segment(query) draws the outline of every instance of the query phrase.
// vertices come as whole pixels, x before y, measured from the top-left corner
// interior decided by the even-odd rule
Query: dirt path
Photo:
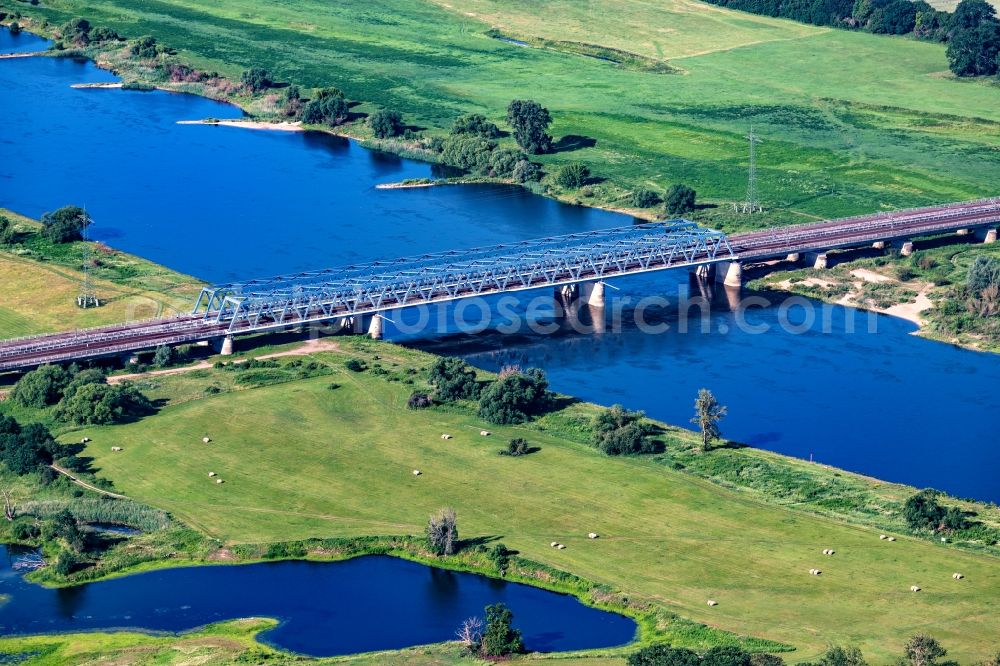
[[[94,486],[81,480],[68,471],[54,464],[49,466],[58,473],[67,477],[74,483],[86,489],[99,494],[117,499],[128,499],[127,496],[104,490]]]
[[[118,384],[125,381],[134,381],[150,377],[182,374],[201,369],[210,369],[214,364],[207,361],[202,361],[194,365],[132,374],[111,376],[106,379],[109,384]],[[325,339],[306,341],[296,348],[282,352],[263,355],[254,358],[261,360],[283,357],[302,356],[324,351],[336,351],[340,349],[339,343]],[[244,363],[247,359],[243,358],[232,361],[236,363]]]

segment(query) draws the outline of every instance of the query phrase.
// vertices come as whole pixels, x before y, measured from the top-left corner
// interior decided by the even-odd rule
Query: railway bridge
[[[605,281],[614,277],[672,269],[688,269],[732,287],[741,286],[743,264],[784,258],[809,261],[816,268],[826,268],[829,250],[871,246],[882,249],[895,242],[904,255],[913,251],[912,238],[951,233],[976,236],[984,242],[995,242],[1000,224],[1000,198],[867,215],[731,235],[703,228],[684,220],[651,223],[544,238],[475,249],[444,252],[203,288],[189,315],[9,340],[0,342],[0,372],[22,370],[44,364],[130,354],[164,345],[216,341],[223,353],[231,353],[234,336],[321,323],[341,322],[380,338],[385,313],[401,308],[532,289],[551,288],[564,295],[571,293],[591,305],[603,307]]]

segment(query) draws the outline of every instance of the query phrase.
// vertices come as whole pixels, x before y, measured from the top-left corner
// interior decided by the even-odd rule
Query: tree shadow
[[[460,551],[469,548],[475,548],[480,546],[484,546],[501,540],[503,535],[484,535],[465,539],[460,539],[458,545],[458,550]]]
[[[416,133],[425,131],[429,128],[423,126],[415,125],[403,125],[403,131],[410,131]]]
[[[592,138],[580,135],[570,135],[564,136],[552,144],[551,153],[571,152],[585,148],[590,148],[596,146],[597,140]]]
[[[575,397],[562,395],[553,395],[550,399],[549,408],[545,411],[550,412],[555,412],[563,410],[570,406],[580,403],[580,399]]]

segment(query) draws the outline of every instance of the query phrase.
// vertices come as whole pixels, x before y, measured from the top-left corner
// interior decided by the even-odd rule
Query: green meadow
[[[729,459],[747,475],[768,460],[788,474],[809,467],[815,481],[814,495],[845,477],[866,493],[864,510],[879,518],[878,493],[907,491],[803,463],[781,464],[778,456],[741,449],[692,454],[692,433],[670,428],[664,433],[667,455],[610,458],[588,445],[586,432],[595,407],[574,403],[536,423],[515,427],[488,427],[463,405],[411,411],[405,405],[411,390],[424,384],[423,375],[434,357],[390,345],[347,338],[338,350],[312,356],[329,367],[328,376],[250,388],[252,381],[266,381],[267,369],[242,382],[232,371],[205,369],[171,377],[148,377],[139,386],[166,405],[158,414],[127,425],[76,430],[65,439],[93,438],[87,450],[100,476],[111,479],[120,493],[164,509],[188,525],[227,544],[264,543],[318,537],[420,534],[430,513],[445,505],[456,508],[461,537],[501,541],[529,559],[576,575],[713,628],[794,646],[790,664],[813,657],[831,643],[858,643],[873,663],[889,663],[909,636],[921,630],[933,633],[964,664],[996,651],[1000,572],[996,557],[900,536],[895,542],[879,540],[879,529],[842,513],[816,514],[805,499],[795,508],[778,506],[763,493],[723,487],[669,462],[680,455],[698,456],[706,467]],[[497,455],[511,437],[523,437],[540,450],[520,459]],[[349,372],[343,365],[353,356],[384,372]],[[568,545],[564,551],[550,548],[552,540]],[[823,548],[836,549],[835,557],[822,556]],[[962,582],[951,578],[956,570],[967,576]]]
[[[604,182],[566,196],[572,200],[614,207],[627,205],[627,191],[642,186],[662,189],[676,180],[692,184],[703,198],[722,206],[700,213],[702,220],[727,229],[751,223],[728,212],[727,203],[740,200],[746,190],[747,132],[751,124],[763,138],[759,151],[760,192],[769,213],[752,224],[833,216],[994,195],[1000,167],[1000,89],[995,81],[957,80],[949,75],[942,45],[808,26],[740,13],[688,0],[668,0],[662,3],[616,0],[597,5],[563,0],[512,3],[484,0],[450,4],[417,0],[261,3],[233,0],[206,3],[184,0],[54,0],[35,8],[17,4],[25,12],[57,23],[78,14],[131,35],[152,34],[190,63],[234,75],[251,66],[264,66],[279,79],[305,86],[338,86],[366,112],[383,105],[401,110],[409,124],[440,134],[460,112],[482,112],[499,122],[511,97],[534,97],[552,110],[559,152],[541,158],[552,167],[575,161],[587,163]],[[626,50],[678,69],[672,74],[625,67],[577,53],[580,44]],[[513,37],[544,39],[549,48],[527,48],[488,37],[491,27]]]

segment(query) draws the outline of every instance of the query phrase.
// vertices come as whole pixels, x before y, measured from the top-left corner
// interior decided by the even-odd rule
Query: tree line
[[[714,4],[766,16],[786,18],[810,24],[870,32],[875,34],[908,35],[917,39],[948,44],[946,55],[953,74],[964,77],[997,74],[1000,67],[1000,27],[995,8],[985,0],[962,0],[953,12],[938,10],[923,0],[706,0]]]

